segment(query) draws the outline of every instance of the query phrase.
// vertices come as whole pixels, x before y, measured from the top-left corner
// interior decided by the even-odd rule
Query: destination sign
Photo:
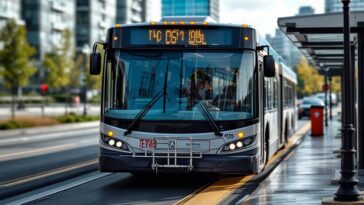
[[[173,46],[177,45],[196,46],[207,46],[211,45],[218,46],[218,45],[225,46],[231,46],[233,41],[233,34],[232,30],[228,29],[201,29],[197,28],[183,29],[173,28],[169,29],[159,28],[154,29],[154,28],[140,28],[136,29],[131,29],[129,35],[128,41],[130,45],[139,45],[154,46],[152,45],[161,46]]]

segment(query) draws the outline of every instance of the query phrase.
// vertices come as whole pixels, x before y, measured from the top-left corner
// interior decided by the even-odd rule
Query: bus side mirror
[[[91,52],[90,59],[90,74],[93,75],[99,75],[101,71],[101,57],[100,53],[93,52],[92,54]]]
[[[267,77],[275,77],[276,70],[275,67],[275,63],[274,59],[272,55],[266,55],[266,57],[265,55],[263,59],[264,63],[263,61],[264,67],[264,76]]]
[[[103,65],[103,61],[102,61],[104,54],[104,43],[100,42],[96,42],[93,47],[93,50],[90,56],[90,74],[93,75],[99,75],[101,71]]]

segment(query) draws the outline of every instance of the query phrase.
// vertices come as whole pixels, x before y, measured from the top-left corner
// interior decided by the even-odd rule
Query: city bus
[[[247,25],[239,25],[225,24],[208,21],[202,17],[165,17],[159,22],[142,23],[123,25],[118,24],[108,30],[106,41],[95,43],[90,59],[90,74],[95,75],[102,73],[102,100],[101,107],[99,168],[101,172],[129,172],[137,174],[149,172],[181,172],[240,173],[258,173],[263,170],[269,158],[285,145],[295,126],[295,95],[296,75],[282,63],[279,57],[263,38],[258,35],[255,29]]]

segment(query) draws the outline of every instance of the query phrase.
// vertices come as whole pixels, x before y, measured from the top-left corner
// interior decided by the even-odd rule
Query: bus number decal
[[[156,144],[157,144],[155,139],[140,139],[139,142],[139,148],[156,148]]]

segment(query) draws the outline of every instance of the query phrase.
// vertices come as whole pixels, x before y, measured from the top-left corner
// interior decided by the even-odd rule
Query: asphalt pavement
[[[12,131],[1,133],[0,140],[0,199],[24,192],[66,179],[73,177],[77,174],[82,174],[97,170],[98,139],[99,133],[98,122],[93,122],[89,123],[82,123],[78,126],[74,124],[72,125],[62,125],[49,128],[47,133],[41,127],[38,132],[33,128]],[[19,135],[13,136],[17,133],[24,133]]]
[[[172,204],[189,195],[199,189],[215,182],[225,176],[209,174],[178,174],[160,175],[134,176],[128,173],[101,173],[97,172],[98,136],[98,127],[94,124],[80,126],[78,129],[76,125],[68,125],[68,129],[60,126],[38,133],[30,129],[22,131],[22,136],[14,137],[14,133],[9,133],[0,137],[0,167],[6,167],[6,169],[0,169],[0,205],[20,200],[33,204],[160,204]],[[298,128],[306,124],[308,120],[298,121]]]
[[[175,203],[199,189],[213,183],[224,176],[220,175],[206,174],[178,174],[160,175],[134,176],[128,173],[112,173],[104,175],[96,171],[92,173],[94,177],[89,180],[88,179],[78,183],[79,177],[71,177],[58,183],[49,183],[49,187],[55,188],[51,195],[43,194],[50,190],[47,186],[33,191],[15,196],[2,201],[0,203],[6,203],[23,199],[28,197],[29,204],[118,204],[171,204]],[[19,147],[15,144],[7,150],[1,152],[12,152],[11,150],[18,152],[22,149],[40,149],[47,147],[66,145],[72,144],[71,147],[64,146],[64,150],[58,150],[48,153],[37,154],[31,157],[21,157],[16,159],[0,161],[0,167],[10,167],[0,172],[2,182],[11,180],[15,180],[45,172],[59,168],[69,166],[97,158],[98,149],[97,146],[97,129],[86,131],[89,129],[75,131],[69,130],[64,136],[60,137],[59,133],[53,133],[54,136],[52,140],[36,141],[32,143],[23,142]],[[307,123],[307,120],[298,122],[298,128]],[[88,143],[82,145],[79,143],[83,141]],[[58,188],[70,185],[69,188]],[[38,139],[43,138],[38,135]],[[74,186],[71,184],[78,184]]]

